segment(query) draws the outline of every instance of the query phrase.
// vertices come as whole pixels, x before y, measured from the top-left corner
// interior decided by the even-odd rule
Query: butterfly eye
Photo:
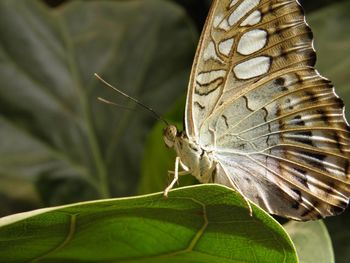
[[[177,134],[177,128],[173,125],[168,125],[163,131],[163,138],[165,143],[167,147],[172,148],[174,147],[175,142]]]

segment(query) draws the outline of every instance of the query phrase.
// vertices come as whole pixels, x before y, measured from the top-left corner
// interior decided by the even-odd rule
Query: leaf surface
[[[155,194],[131,198],[104,200],[39,210],[11,216],[0,219],[0,258],[6,263],[19,262],[166,262],[219,262],[269,262],[297,262],[296,254],[290,239],[279,224],[262,210],[253,205],[254,217],[249,216],[246,204],[238,194],[226,187],[215,185],[200,185],[173,190],[166,199],[160,194]]]
[[[325,225],[321,219],[317,221],[301,222],[291,221],[284,225],[285,229],[290,236],[296,248],[300,263],[334,263],[334,256],[332,244],[329,234]]]

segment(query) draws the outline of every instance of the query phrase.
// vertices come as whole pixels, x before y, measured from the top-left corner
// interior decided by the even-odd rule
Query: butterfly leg
[[[237,190],[237,191],[242,197],[246,203],[249,211],[249,214],[252,218],[253,214],[253,213],[251,205],[249,201],[246,197],[242,192],[238,186],[231,180],[230,179],[232,186],[233,184],[234,189]]]
[[[175,164],[175,170],[173,171],[169,171],[170,174],[174,174],[173,180],[171,182],[168,186],[164,191],[163,195],[166,197],[167,197],[169,192],[174,186],[178,181],[180,175],[185,175],[189,173],[189,171],[188,167],[183,164],[180,159],[180,157],[176,157]],[[179,172],[179,166],[180,164],[183,170]]]
[[[213,145],[215,149],[216,147],[216,129],[214,129],[210,127],[209,126],[209,130],[212,134],[213,138]]]
[[[180,176],[189,174],[189,171],[183,170],[185,171],[179,171],[178,174]],[[170,171],[169,169],[168,174],[174,175],[175,173],[175,171]]]
[[[253,214],[253,211],[251,205],[249,201],[246,197],[241,191],[235,183],[231,180],[230,180],[233,185],[233,187],[242,197],[247,205],[247,207],[249,211],[249,214],[252,218]]]
[[[235,189],[242,197],[246,203],[249,211],[249,215],[252,216],[253,216],[253,211],[251,205],[249,201],[246,197],[242,192],[238,186],[231,178],[229,175],[221,165],[222,170],[223,168],[224,174],[225,174],[233,189]]]
[[[190,173],[190,170],[187,166],[182,163],[181,158],[179,162],[179,163],[183,171],[178,171],[178,175],[180,176],[182,175],[186,175]],[[175,173],[175,171],[168,171],[168,174],[170,174],[174,175]]]
[[[178,172],[178,176],[181,176],[189,174],[189,172],[185,170],[184,171],[180,171]],[[168,175],[173,175],[174,176],[175,175],[175,171],[172,171],[168,170]],[[177,185],[179,185],[179,181],[177,181]]]
[[[190,169],[182,163],[181,159],[179,163],[182,169],[182,171],[178,171],[178,176],[180,176],[190,174]],[[175,175],[175,171],[169,171],[168,169],[168,174]],[[179,181],[177,181],[178,186],[179,185]]]

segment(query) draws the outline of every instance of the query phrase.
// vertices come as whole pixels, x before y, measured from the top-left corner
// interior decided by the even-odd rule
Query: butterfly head
[[[173,148],[176,140],[177,134],[178,136],[178,131],[176,127],[177,126],[172,125],[168,125],[163,131],[163,138],[165,143],[167,147],[172,148]]]

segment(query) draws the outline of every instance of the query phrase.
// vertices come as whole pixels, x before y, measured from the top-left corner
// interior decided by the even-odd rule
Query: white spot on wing
[[[218,27],[221,29],[226,30],[224,31],[228,31],[230,28],[230,27],[228,23],[227,19],[226,19],[222,21]]]
[[[230,3],[230,8],[234,6],[238,1],[239,0],[232,0],[231,5]]]
[[[219,25],[222,21],[224,17],[224,15],[222,14],[218,14],[220,15],[215,16],[213,23],[214,28],[215,27],[218,27]]]
[[[230,53],[231,52],[234,41],[234,38],[230,38],[230,39],[225,40],[220,43],[219,45],[219,49],[220,53],[226,56],[228,56]]]
[[[218,56],[216,52],[215,45],[213,41],[211,41],[208,45],[206,49],[204,51],[203,57],[204,61],[207,61],[211,59],[216,60],[221,62],[221,60]]]
[[[260,50],[261,49],[266,45],[267,39],[267,32],[264,30],[259,29],[255,29],[247,32],[243,34],[239,41],[237,49],[238,52],[243,55],[249,55]]]
[[[268,72],[270,68],[271,63],[271,59],[268,57],[264,56],[260,56],[246,61],[239,64],[235,66],[233,70],[235,74],[238,79],[248,79],[256,77],[264,74]]]
[[[196,77],[197,82],[201,85],[205,85],[210,83],[220,78],[225,77],[226,73],[226,71],[224,70],[212,70],[214,71],[206,72],[198,74],[197,79]]]
[[[229,27],[234,25],[241,19],[250,11],[254,8],[259,4],[260,0],[245,0],[238,6],[230,16],[228,20]]]
[[[240,26],[251,26],[255,25],[260,22],[262,18],[261,13],[261,12],[257,10],[255,11],[251,14],[242,22]]]

